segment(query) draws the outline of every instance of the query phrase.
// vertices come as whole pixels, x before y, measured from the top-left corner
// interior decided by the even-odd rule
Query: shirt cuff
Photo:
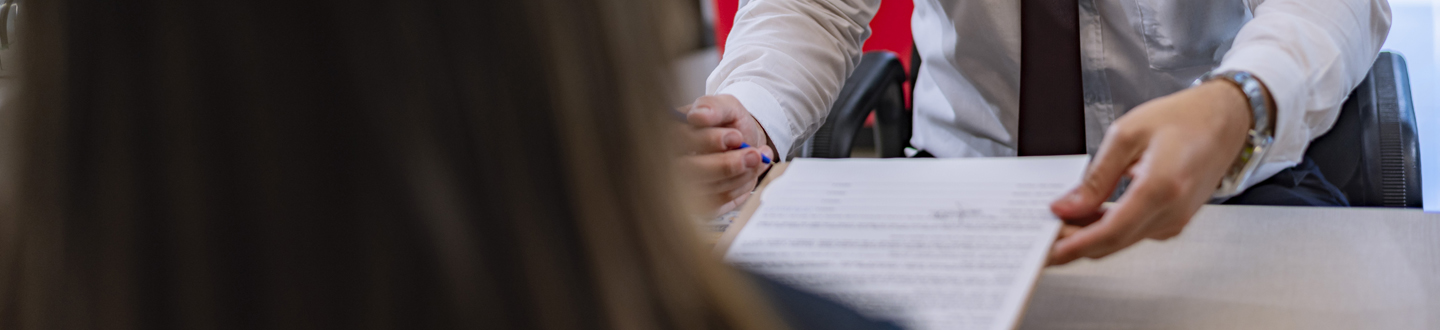
[[[767,90],[758,84],[747,81],[739,81],[731,84],[720,90],[716,94],[726,94],[734,96],[749,113],[758,121],[776,150],[776,161],[784,160],[790,152],[797,134],[800,130],[792,126],[776,98]]]
[[[1312,137],[1305,121],[1304,99],[1307,95],[1306,72],[1288,56],[1285,50],[1267,45],[1251,45],[1246,47],[1232,50],[1226,54],[1224,59],[1215,72],[1233,71],[1243,71],[1251,73],[1264,84],[1276,106],[1275,131],[1275,140],[1255,171],[1240,187],[1239,191],[1243,191],[1285,169],[1299,163]]]

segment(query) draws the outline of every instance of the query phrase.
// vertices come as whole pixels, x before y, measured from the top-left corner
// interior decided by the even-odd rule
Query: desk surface
[[[1440,216],[1412,210],[1233,206],[1205,206],[1181,235],[1168,241],[1146,241],[1102,260],[1086,260],[1044,271],[1020,328],[1024,329],[1440,329]]]
[[[1180,236],[1167,241],[1146,241],[1101,260],[1083,260],[1064,266],[1047,268],[1042,274],[1020,329],[1440,329],[1440,215],[1398,209],[1228,206],[1205,206]],[[757,205],[748,205],[717,246],[723,250]]]

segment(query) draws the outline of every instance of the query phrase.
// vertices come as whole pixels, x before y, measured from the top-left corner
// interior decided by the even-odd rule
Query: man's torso
[[[913,95],[916,119],[912,144],[941,157],[984,156],[1013,156],[1018,122],[1020,71],[1020,1],[1000,0],[953,1],[916,0],[912,29],[922,63]],[[1079,0],[1079,20],[1088,150],[1094,152],[1105,129],[1124,112],[1144,102],[1180,90],[1218,64],[1242,25],[1251,18],[1246,1],[1104,0]]]

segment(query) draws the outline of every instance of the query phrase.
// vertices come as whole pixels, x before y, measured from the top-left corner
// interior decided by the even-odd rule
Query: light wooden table
[[[1205,206],[1180,236],[1167,241],[1145,241],[1102,260],[1082,260],[1069,265],[1047,268],[1042,274],[1020,329],[1440,329],[1440,214],[1426,214],[1416,210],[1338,208],[1227,206]],[[758,205],[759,196],[754,196],[716,246],[723,251]],[[771,181],[785,170],[781,167],[772,170]]]

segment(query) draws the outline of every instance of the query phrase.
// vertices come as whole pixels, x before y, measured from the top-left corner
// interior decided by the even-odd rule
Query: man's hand
[[[1052,211],[1067,222],[1052,250],[1049,261],[1053,265],[1064,264],[1082,257],[1101,258],[1146,238],[1165,239],[1178,235],[1198,209],[1207,202],[1240,153],[1253,120],[1246,98],[1237,86],[1224,81],[1212,81],[1140,105],[1111,125],[1080,186],[1051,204]],[[1117,203],[1107,209],[1101,208],[1124,176],[1132,178],[1131,185]]]
[[[770,167],[762,159],[776,159],[775,154],[763,130],[758,123],[733,96],[727,95],[702,97],[686,108],[688,124],[679,129],[687,154],[678,160],[677,167],[686,183],[695,185],[703,195],[703,207],[722,213],[733,209],[745,201],[758,182],[758,177]],[[751,147],[740,149],[743,144]]]
[[[696,127],[717,127],[732,128],[740,131],[746,143],[753,146],[764,146],[773,147],[768,138],[767,134],[758,122],[736,98],[727,94],[707,96],[699,97],[689,108],[687,119],[690,124]]]

